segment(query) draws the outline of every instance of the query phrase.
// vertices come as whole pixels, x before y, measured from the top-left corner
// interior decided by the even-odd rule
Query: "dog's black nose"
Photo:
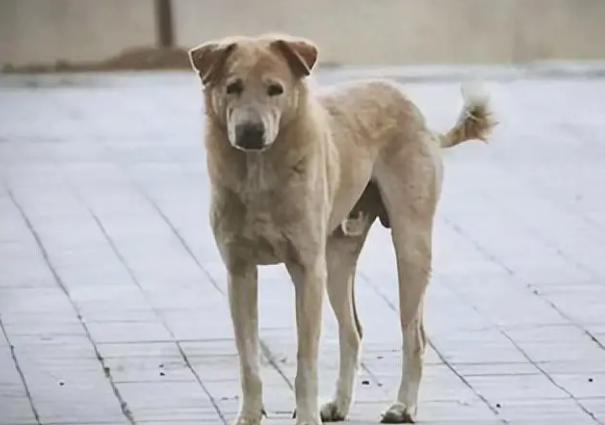
[[[264,139],[265,133],[263,124],[251,123],[237,125],[235,130],[236,136],[236,143],[238,147],[247,150],[260,150],[264,148]]]

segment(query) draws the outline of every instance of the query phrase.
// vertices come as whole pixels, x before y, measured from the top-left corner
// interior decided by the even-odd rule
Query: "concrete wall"
[[[206,39],[235,32],[252,34],[269,30],[286,31],[310,38],[319,44],[322,61],[359,64],[390,64],[428,62],[501,62],[510,60],[514,52],[513,39],[511,33],[514,23],[514,1],[508,0],[303,0],[299,1],[267,0],[259,1],[225,0],[205,1],[214,5],[210,8],[195,0],[174,0],[175,15],[177,19],[176,38],[182,45],[191,45]],[[287,2],[289,7],[279,6]]]
[[[539,59],[605,59],[605,0],[515,0],[517,4],[517,25],[511,29],[515,34],[518,46],[518,52],[517,59],[523,61]]]
[[[235,33],[254,34],[269,31],[285,31],[310,38],[320,45],[322,62],[363,65],[380,64],[437,63],[503,63],[549,59],[605,59],[605,0],[172,0],[176,43],[187,48],[209,39]],[[153,0],[0,0],[0,64],[10,63],[17,65],[64,60],[77,61],[105,59],[127,47],[153,45],[157,39]]]
[[[47,64],[62,60],[78,62],[104,60],[125,48],[144,45],[151,45],[155,44],[156,34],[154,0],[0,0],[0,65],[10,63],[14,65]]]

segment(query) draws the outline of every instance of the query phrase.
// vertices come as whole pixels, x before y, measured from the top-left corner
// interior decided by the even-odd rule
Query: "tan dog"
[[[348,415],[359,358],[361,333],[354,302],[353,286],[356,263],[370,227],[377,217],[391,230],[397,260],[403,340],[403,370],[397,400],[383,416],[383,422],[414,422],[426,340],[423,325],[423,299],[431,268],[431,244],[433,219],[438,202],[442,178],[441,149],[472,139],[485,139],[493,125],[485,99],[468,98],[460,120],[446,135],[429,130],[421,113],[396,84],[384,80],[349,83],[326,95],[311,94],[305,80],[317,61],[318,49],[312,42],[284,35],[267,35],[256,37],[233,37],[205,43],[189,51],[192,65],[203,81],[205,104],[205,141],[211,185],[211,226],[229,277],[229,300],[240,364],[242,400],[236,425],[259,425],[263,411],[262,386],[259,371],[259,344],[257,298],[257,265],[285,263],[295,287],[298,346],[295,388],[297,425],[316,425],[323,421],[341,421]],[[340,372],[332,400],[320,408],[318,404],[318,378],[317,361],[325,287],[339,324],[340,348]]]

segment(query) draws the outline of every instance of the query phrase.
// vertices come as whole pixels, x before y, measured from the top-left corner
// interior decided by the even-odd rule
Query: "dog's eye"
[[[268,86],[267,90],[267,94],[270,96],[277,96],[282,94],[283,92],[284,91],[282,86],[278,84],[272,84]]]
[[[226,88],[226,93],[231,95],[232,94],[240,94],[243,90],[243,84],[241,80],[237,80],[233,82],[228,84]]]

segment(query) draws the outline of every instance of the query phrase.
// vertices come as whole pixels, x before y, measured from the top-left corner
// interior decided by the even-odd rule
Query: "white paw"
[[[249,413],[240,413],[237,417],[232,423],[232,425],[260,425],[262,417],[264,414],[264,410],[257,414]]]
[[[348,236],[361,236],[364,232],[366,228],[367,224],[367,218],[363,212],[359,212],[357,217],[347,217],[341,224],[341,228],[344,234]]]
[[[298,421],[297,420],[296,425],[321,425],[321,421],[305,420],[303,421]]]
[[[329,402],[321,406],[320,413],[322,422],[337,422],[345,420],[348,412],[348,405],[349,403],[337,400]]]
[[[322,423],[320,418],[318,415],[317,419],[305,419],[301,418],[297,415],[297,411],[298,410],[294,409],[292,417],[296,419],[296,425],[321,425]]]
[[[394,403],[382,416],[381,423],[415,423],[415,408],[409,408],[402,403]]]

